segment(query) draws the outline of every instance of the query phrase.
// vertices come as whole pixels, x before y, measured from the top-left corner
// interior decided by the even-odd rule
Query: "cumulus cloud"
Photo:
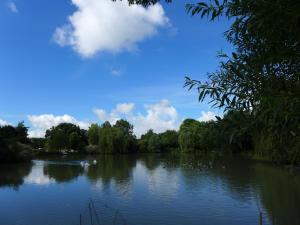
[[[1,120],[0,118],[0,126],[10,125],[10,123],[4,120]]]
[[[163,7],[159,4],[156,4],[147,8],[137,5],[129,6],[127,1],[118,1],[114,2],[110,0],[71,0],[78,10],[68,17],[68,23],[56,29],[53,36],[55,42],[61,46],[70,46],[83,57],[90,57],[99,52],[113,52],[128,51],[136,49],[137,43],[156,34],[159,27],[168,25],[168,19],[165,14]]]
[[[108,113],[103,109],[101,109],[95,108],[93,111],[101,121],[108,121],[113,124],[118,120],[124,117],[126,118],[133,110],[135,106],[135,104],[133,103],[120,103],[122,104],[117,104],[115,109],[114,109],[109,113]]]
[[[90,123],[85,121],[80,121],[69,115],[56,116],[52,114],[43,114],[41,115],[30,115],[29,114],[28,119],[32,126],[31,125],[32,129],[29,132],[29,136],[32,137],[42,137],[45,135],[45,131],[50,128],[64,122],[68,123],[72,123],[77,125],[81,127],[83,129],[87,129],[90,125]]]
[[[134,113],[133,111],[134,107],[134,103],[128,103],[118,104],[115,109],[114,109],[109,113],[102,109],[94,109],[94,112],[102,122],[107,121],[113,124],[119,119],[123,118],[127,120],[134,125],[134,132],[138,137],[142,134],[146,133],[149,129],[153,129],[155,132],[160,133],[165,131],[169,129],[178,129],[180,121],[179,116],[176,109],[172,106],[168,100],[162,100],[158,103],[154,104],[149,104],[144,106],[146,113],[142,114],[143,113]]]
[[[209,111],[205,112],[206,111],[202,111],[201,114],[201,115],[198,119],[199,121],[203,121],[205,122],[210,121],[214,121],[216,120],[216,116],[219,116],[217,115],[213,112]]]
[[[7,6],[12,13],[18,13],[18,9],[15,3],[16,2],[11,1],[9,2],[8,2]]]
[[[103,109],[101,109],[95,108],[93,111],[102,122],[107,121],[111,122],[109,123],[114,123],[119,119],[121,118],[116,116],[118,115],[113,115],[111,112],[110,114],[108,113]]]

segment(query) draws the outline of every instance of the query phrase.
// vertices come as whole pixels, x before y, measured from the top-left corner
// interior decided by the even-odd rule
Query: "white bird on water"
[[[87,167],[91,165],[87,162],[81,161],[80,164],[82,167]]]
[[[93,164],[96,165],[97,164],[97,160],[93,160]]]

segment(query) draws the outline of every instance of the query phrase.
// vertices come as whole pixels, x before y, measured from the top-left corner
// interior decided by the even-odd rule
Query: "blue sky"
[[[0,0],[0,25],[2,33],[0,37],[0,77],[1,81],[0,98],[0,122],[14,124],[23,120],[31,128],[31,136],[41,136],[46,128],[62,121],[72,121],[86,128],[92,121],[100,123],[107,119],[113,122],[117,119],[123,117],[131,121],[138,129],[139,134],[150,128],[160,131],[175,128],[185,118],[198,118],[221,113],[215,109],[211,109],[206,103],[198,104],[196,92],[189,92],[183,88],[184,76],[188,75],[199,80],[205,80],[207,72],[213,72],[218,67],[217,51],[230,51],[222,33],[229,27],[228,21],[224,20],[214,23],[187,15],[184,6],[185,1],[176,1],[171,5],[161,4],[152,9],[128,8],[124,3],[111,3],[107,0],[54,0],[50,1],[32,0],[18,0],[12,1]]]

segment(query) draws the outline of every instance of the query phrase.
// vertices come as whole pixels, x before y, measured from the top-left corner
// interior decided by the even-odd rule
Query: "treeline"
[[[246,154],[272,161],[278,163],[289,163],[296,164],[300,163],[300,157],[298,153],[300,148],[300,140],[296,138],[292,141],[287,142],[284,148],[274,145],[277,143],[267,131],[262,132],[257,125],[257,119],[253,114],[242,111],[228,111],[223,118],[216,117],[216,121],[201,122],[193,119],[185,119],[180,126],[178,131],[170,130],[158,134],[151,130],[137,138],[133,132],[133,126],[127,121],[122,119],[117,121],[114,126],[107,122],[103,123],[102,125],[92,124],[87,131],[81,129],[77,126],[72,124],[61,124],[52,128],[46,132],[45,143],[44,149],[48,152],[52,152],[57,153],[62,151],[68,153],[74,152],[94,154],[113,154],[136,153],[163,153],[170,152],[201,153],[216,152],[224,154],[240,153]],[[296,127],[300,124],[292,124]]]
[[[230,111],[225,114],[223,118],[216,117],[216,121],[201,122],[193,119],[185,119],[180,126],[178,131],[170,130],[158,134],[151,130],[137,138],[133,132],[133,125],[124,119],[119,120],[113,125],[108,122],[103,123],[102,125],[92,124],[87,131],[79,128],[79,126],[69,123],[62,123],[47,130],[45,134],[45,138],[33,138],[29,139],[27,135],[28,128],[22,123],[15,127],[9,126],[0,127],[0,161],[18,161],[29,160],[32,152],[36,154],[117,154],[140,153],[165,153],[169,152],[184,153],[202,153],[215,152],[225,154],[241,153],[255,156],[279,163],[285,163],[300,164],[300,157],[295,157],[300,148],[299,140],[295,142],[287,143],[289,151],[285,151],[285,148],[278,152],[278,147],[274,145],[273,140],[263,135],[259,129],[254,129],[250,125],[256,123],[255,118],[249,113],[238,111]]]

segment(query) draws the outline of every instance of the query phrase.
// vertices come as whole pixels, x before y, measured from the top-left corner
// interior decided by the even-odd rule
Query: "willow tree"
[[[259,154],[266,155],[276,162],[289,162],[293,163],[300,162],[300,0],[295,0],[208,0],[186,5],[187,12],[192,15],[198,15],[211,21],[217,21],[220,17],[229,19],[232,23],[229,29],[224,33],[227,40],[235,49],[231,54],[219,53],[220,63],[217,70],[208,74],[208,79],[204,82],[186,77],[185,87],[198,90],[199,96],[199,102],[209,99],[212,106],[222,108],[226,111],[237,111],[249,113],[252,119],[247,125],[255,131],[254,136],[255,148]],[[159,2],[159,0],[129,0],[129,4],[140,4],[146,7]],[[165,0],[165,2],[173,2],[170,0]]]
[[[198,14],[202,17],[207,17],[213,21],[222,16],[232,20],[233,22],[228,31],[225,32],[225,36],[229,43],[235,47],[235,51],[230,55],[220,54],[220,64],[218,70],[209,74],[208,81],[202,82],[187,77],[185,85],[190,89],[196,88],[199,93],[199,101],[210,98],[213,106],[224,108],[226,110],[236,110],[249,113],[253,116],[253,122],[248,124],[255,130],[254,139],[256,150],[261,154],[269,156],[272,160],[280,162],[300,162],[300,42],[300,2],[295,0],[260,0],[256,1],[248,0],[228,0],[216,1],[187,5],[188,11],[193,15]]]

